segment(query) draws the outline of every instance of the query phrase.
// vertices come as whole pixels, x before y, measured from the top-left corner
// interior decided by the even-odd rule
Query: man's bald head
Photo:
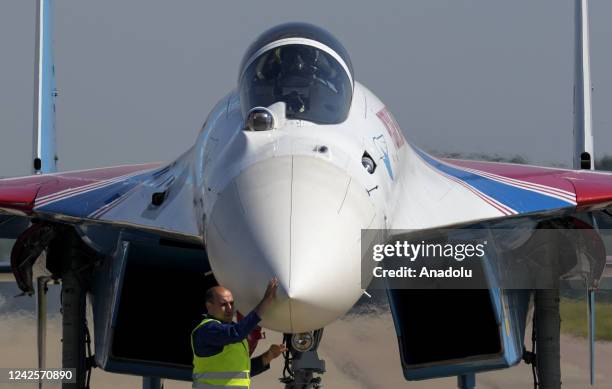
[[[222,286],[216,286],[209,288],[206,292],[205,297],[205,301],[208,302],[212,303],[217,295],[223,295],[229,292],[231,295],[231,292],[226,288]]]
[[[225,322],[231,322],[234,314],[234,300],[231,291],[224,287],[220,286],[215,286],[208,289],[205,295],[206,307],[209,315],[218,320]]]

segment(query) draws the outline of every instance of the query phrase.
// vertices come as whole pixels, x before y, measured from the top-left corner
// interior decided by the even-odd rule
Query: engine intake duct
[[[395,289],[387,291],[397,334],[402,366],[406,380],[415,380],[458,375],[471,371],[481,371],[510,366],[520,360],[522,340],[520,327],[508,321],[508,304],[519,306],[516,301],[529,296],[521,291],[511,291],[511,297],[496,290],[479,289],[450,290]],[[514,319],[524,317],[523,313],[515,315]]]
[[[94,297],[98,304],[94,312],[98,316],[96,321],[105,323],[105,331],[96,331],[96,359],[103,370],[174,379],[190,380],[192,371],[192,354],[190,342],[191,331],[202,319],[205,308],[205,290],[217,284],[209,269],[206,252],[203,248],[190,245],[176,244],[165,240],[123,236],[116,256],[104,265],[114,268],[108,272],[97,272],[110,275],[109,279],[97,279]],[[111,295],[110,303],[105,299]]]

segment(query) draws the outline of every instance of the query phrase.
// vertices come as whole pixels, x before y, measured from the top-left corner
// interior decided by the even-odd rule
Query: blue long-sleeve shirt
[[[250,332],[255,328],[261,319],[255,311],[251,311],[248,315],[236,323],[227,323],[212,321],[200,327],[194,332],[193,337],[194,350],[197,356],[202,357],[207,357],[215,355],[221,352],[226,345],[233,343],[240,342],[247,337]],[[264,365],[261,356],[251,359],[251,370],[250,375],[254,376],[269,369],[269,365]]]

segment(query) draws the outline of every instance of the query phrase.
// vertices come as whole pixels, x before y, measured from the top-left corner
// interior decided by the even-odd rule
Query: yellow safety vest
[[[229,387],[239,389],[248,389],[250,386],[250,363],[249,348],[247,340],[226,345],[221,352],[215,355],[207,357],[201,357],[196,354],[193,342],[193,336],[196,330],[207,323],[212,321],[220,323],[220,321],[210,318],[205,318],[202,322],[195,327],[191,334],[191,343],[193,355],[193,388],[202,389],[225,389]]]

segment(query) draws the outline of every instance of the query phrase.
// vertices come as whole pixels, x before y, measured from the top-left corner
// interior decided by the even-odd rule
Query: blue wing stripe
[[[44,212],[57,213],[77,217],[86,217],[99,209],[112,202],[149,178],[152,177],[153,173],[147,172],[112,184],[95,190],[89,191],[61,200],[55,201],[50,204],[35,208],[39,211]]]
[[[520,213],[525,213],[562,208],[576,205],[568,201],[566,201],[537,192],[520,188],[485,177],[448,165],[437,160],[415,147],[414,149],[423,160],[437,170],[456,178],[508,207],[513,209]]]

